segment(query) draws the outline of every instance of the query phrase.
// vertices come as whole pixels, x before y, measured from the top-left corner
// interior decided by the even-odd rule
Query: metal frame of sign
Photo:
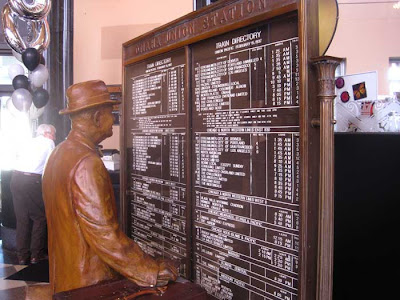
[[[332,289],[332,262],[333,216],[332,197],[333,193],[332,154],[333,145],[330,141],[333,136],[333,129],[331,111],[332,104],[330,98],[335,90],[330,86],[333,75],[331,70],[337,61],[331,58],[310,59],[319,55],[318,30],[318,0],[223,0],[189,14],[123,44],[123,99],[121,125],[121,216],[123,229],[128,233],[129,227],[129,192],[127,165],[129,160],[126,141],[129,134],[130,136],[128,102],[133,100],[127,92],[128,88],[127,84],[130,67],[162,54],[184,48],[186,69],[185,97],[189,106],[186,115],[185,125],[187,129],[186,142],[192,142],[190,110],[193,105],[191,76],[193,71],[191,45],[224,34],[255,24],[260,24],[272,19],[284,18],[291,14],[297,15],[299,36],[300,96],[300,202],[299,206],[300,216],[298,287],[297,297],[302,300],[319,299],[331,299]],[[186,267],[186,276],[190,279],[194,278],[192,262],[192,221],[194,214],[191,190],[187,195],[186,224],[188,257]],[[191,160],[185,159],[187,173],[186,185],[189,190],[193,181]],[[189,146],[185,157],[191,157],[192,152]],[[317,65],[319,73],[312,67],[313,63]],[[330,66],[328,72],[325,66]],[[320,152],[325,154],[320,157]]]

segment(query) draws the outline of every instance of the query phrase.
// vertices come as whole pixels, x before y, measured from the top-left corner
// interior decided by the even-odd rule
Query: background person
[[[54,142],[56,130],[54,126],[46,124],[42,124],[37,128],[36,137],[28,141],[23,149],[18,152],[16,166],[13,172],[10,184],[17,224],[16,233],[16,241],[17,253],[19,264],[37,263],[42,259],[46,258],[46,233],[47,233],[45,212],[42,194],[42,176],[45,164],[51,152],[55,146]]]

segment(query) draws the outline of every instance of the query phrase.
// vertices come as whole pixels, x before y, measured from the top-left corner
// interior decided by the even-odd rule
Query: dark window
[[[216,2],[219,0],[195,0],[194,3],[194,10],[197,10],[201,8]]]

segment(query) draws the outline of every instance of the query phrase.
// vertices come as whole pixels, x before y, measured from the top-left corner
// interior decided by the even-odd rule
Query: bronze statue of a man
[[[113,123],[112,106],[118,102],[111,100],[106,86],[103,81],[89,81],[73,85],[67,89],[68,107],[60,111],[60,114],[69,114],[72,124],[72,129],[66,140],[54,149],[46,166],[43,179],[43,195],[48,225],[50,287],[53,294],[63,291],[92,285],[104,280],[119,278],[120,274],[141,286],[165,286],[169,280],[176,280],[177,270],[168,260],[155,260],[143,252],[139,246],[125,235],[119,227],[112,185],[109,175],[96,150],[96,146],[106,138],[111,136]]]

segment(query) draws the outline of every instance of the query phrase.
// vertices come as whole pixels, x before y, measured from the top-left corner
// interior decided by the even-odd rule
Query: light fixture
[[[393,8],[396,9],[400,9],[400,1],[398,2],[394,4],[393,3]]]

